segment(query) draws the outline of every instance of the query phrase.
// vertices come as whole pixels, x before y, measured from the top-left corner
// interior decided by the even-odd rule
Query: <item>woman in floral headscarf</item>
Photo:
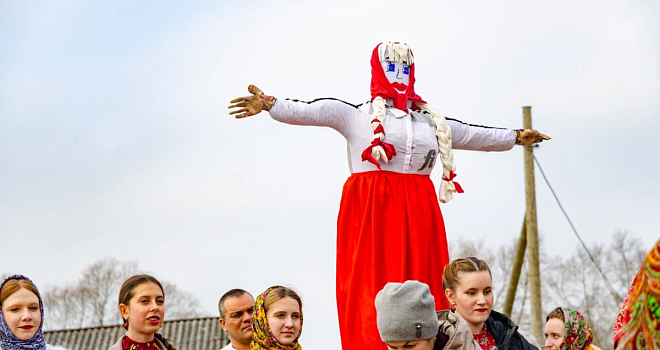
[[[38,291],[34,283],[28,277],[21,275],[13,275],[5,279],[0,286],[0,349],[5,350],[65,350],[62,348],[49,345],[45,343],[44,335],[42,330],[43,326],[44,313],[42,300]]]
[[[599,350],[601,349],[592,344],[593,335],[590,326],[581,313],[577,311],[560,307],[556,307],[546,318],[545,335],[545,346],[546,350]]]
[[[633,282],[615,323],[614,330],[614,350],[660,350],[660,239],[647,256]]]
[[[301,299],[296,292],[288,288],[280,286],[274,286],[269,288],[255,299],[255,309],[252,317],[253,339],[251,345],[251,350],[269,350],[273,349],[290,350],[302,350],[302,346],[298,342],[302,329],[303,318],[302,311],[302,303]]]

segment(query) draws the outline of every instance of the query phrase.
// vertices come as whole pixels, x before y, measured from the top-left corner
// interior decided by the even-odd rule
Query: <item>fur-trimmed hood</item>
[[[458,314],[449,309],[436,312],[439,323],[438,337],[434,346],[434,350],[481,350],[481,348],[474,338],[470,329],[466,321]]]

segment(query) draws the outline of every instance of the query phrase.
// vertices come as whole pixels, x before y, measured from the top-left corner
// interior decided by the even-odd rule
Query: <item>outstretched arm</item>
[[[232,100],[229,109],[235,108],[228,114],[237,114],[235,118],[245,118],[259,113],[263,110],[269,111],[271,118],[284,123],[295,125],[325,126],[333,128],[347,137],[356,129],[357,123],[368,124],[369,120],[358,118],[360,113],[356,106],[347,103],[340,100],[328,98],[305,102],[295,100],[281,99],[266,95],[254,85],[250,85],[247,90],[254,95]]]
[[[517,130],[469,124],[452,118],[446,118],[452,134],[452,148],[457,149],[485,151],[504,151],[509,150],[516,144],[527,146],[550,139],[548,136],[544,135],[533,129],[521,130]]]

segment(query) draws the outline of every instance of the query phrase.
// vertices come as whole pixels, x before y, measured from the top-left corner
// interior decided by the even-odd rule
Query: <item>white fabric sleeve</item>
[[[295,125],[326,126],[334,129],[341,133],[347,139],[356,129],[356,123],[359,123],[360,112],[357,107],[337,99],[325,98],[327,99],[320,99],[309,102],[304,102],[295,100],[281,99],[277,99],[270,111],[270,116],[275,120],[285,123]]]
[[[514,131],[510,129],[483,126],[468,124],[455,119],[446,118],[448,124],[451,130],[452,136],[452,148],[457,149],[483,151],[505,151],[509,150],[515,145],[516,135]]]

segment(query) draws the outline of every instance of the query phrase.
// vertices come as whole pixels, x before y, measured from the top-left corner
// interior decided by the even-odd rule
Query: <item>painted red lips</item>
[[[399,82],[395,82],[391,84],[394,88],[400,91],[403,91],[407,89],[407,85],[404,84]]]

